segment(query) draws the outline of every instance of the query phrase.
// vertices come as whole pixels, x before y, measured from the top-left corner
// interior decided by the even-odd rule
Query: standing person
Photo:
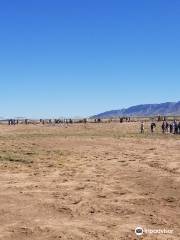
[[[155,122],[152,122],[151,125],[151,131],[153,134],[155,127],[156,129],[156,125]]]
[[[165,129],[168,134],[169,124],[166,120],[165,125]]]
[[[141,134],[144,133],[144,122],[142,120],[140,128],[141,132]]]
[[[179,120],[178,127],[178,132],[180,135],[180,122]]]
[[[165,121],[163,121],[162,126],[162,133],[165,133],[166,125]]]
[[[170,123],[169,128],[170,133],[173,133],[173,123]]]
[[[176,120],[174,122],[174,134],[178,134],[178,124]]]

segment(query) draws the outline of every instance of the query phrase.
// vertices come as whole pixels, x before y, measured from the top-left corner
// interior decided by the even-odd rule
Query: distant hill
[[[105,118],[120,117],[125,116],[129,117],[142,116],[155,116],[159,115],[170,116],[180,115],[180,101],[178,102],[169,102],[158,104],[146,104],[138,105],[123,109],[117,110],[113,110],[104,112],[96,115],[91,118]]]

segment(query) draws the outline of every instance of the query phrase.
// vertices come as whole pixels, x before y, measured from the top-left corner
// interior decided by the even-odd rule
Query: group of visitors
[[[169,123],[170,122],[165,121],[164,120],[162,124],[161,128],[162,126],[162,131],[163,133],[167,133],[180,134],[180,122],[177,122],[175,119],[174,121]]]
[[[82,123],[87,123],[88,120],[86,118],[77,120],[74,120],[70,118],[71,119],[40,119],[39,121],[37,120],[24,119],[22,120],[12,119],[8,119],[8,125],[13,125],[24,124],[26,125],[31,124],[36,124],[41,123],[42,125],[49,124],[65,124]],[[97,122],[99,122],[98,120]]]
[[[175,120],[172,122],[163,121],[162,126],[161,124],[162,132],[163,134],[167,133],[176,134],[180,134],[180,122],[179,122]],[[156,128],[156,124],[155,122],[151,122],[150,127],[151,133],[153,133],[154,132]],[[145,129],[145,125],[143,121],[141,122],[140,131],[142,133],[144,133]]]
[[[9,119],[8,121],[8,125],[15,125],[19,123],[19,121],[15,119]]]

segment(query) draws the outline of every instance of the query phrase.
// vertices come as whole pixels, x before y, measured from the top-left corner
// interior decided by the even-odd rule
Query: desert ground
[[[159,126],[156,133],[151,134],[149,130],[149,123],[146,123],[146,134],[139,134],[139,123],[101,123],[97,124],[90,123],[86,124],[73,124],[68,126],[32,125],[22,125],[14,126],[0,125],[0,240],[58,240],[133,240],[137,239],[156,240],[180,239],[180,135],[161,134]],[[138,238],[134,231],[137,226],[147,229],[162,229],[173,230],[172,234],[145,234]]]

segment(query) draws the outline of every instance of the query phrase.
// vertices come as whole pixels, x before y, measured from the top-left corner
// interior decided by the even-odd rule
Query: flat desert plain
[[[81,124],[74,124],[67,127],[63,126],[37,125],[24,125],[12,126],[0,125],[0,240],[54,240],[58,239],[67,240],[130,240],[140,239],[153,240],[180,239],[180,136],[160,133],[160,125],[156,133],[152,134],[149,131],[149,123],[146,124],[146,133],[142,135],[139,132],[139,123],[102,123],[98,124],[88,123],[87,125]],[[168,234],[145,234],[138,238],[134,231],[138,225],[144,229],[161,230],[165,229],[174,231]]]

